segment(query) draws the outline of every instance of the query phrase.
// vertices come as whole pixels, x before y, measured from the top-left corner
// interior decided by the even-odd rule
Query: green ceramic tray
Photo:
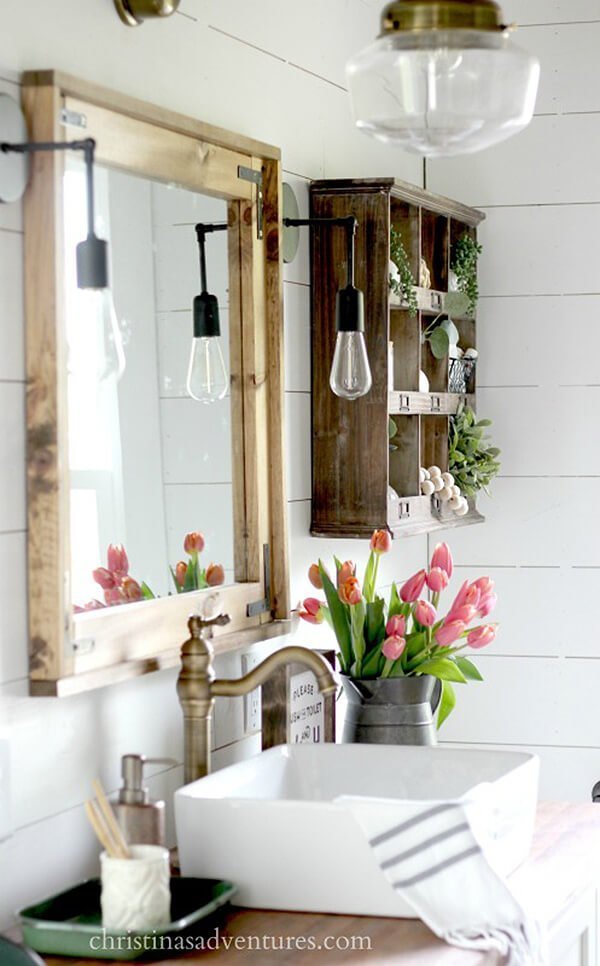
[[[230,882],[208,879],[173,877],[171,881],[171,922],[163,927],[149,932],[114,933],[102,931],[100,901],[100,879],[94,879],[83,882],[64,892],[19,912],[24,941],[31,948],[41,953],[75,957],[130,961],[154,953],[162,958],[178,952],[190,951],[194,948],[192,939],[215,929],[214,914],[228,902],[236,890]],[[106,937],[104,948],[95,949],[102,941]]]

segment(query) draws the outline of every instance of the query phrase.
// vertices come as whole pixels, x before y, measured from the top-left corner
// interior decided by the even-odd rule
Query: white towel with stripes
[[[391,800],[364,798],[344,795],[335,800],[350,808],[368,840],[383,874],[392,886],[414,910],[416,914],[434,933],[447,942],[459,947],[495,952],[504,957],[506,966],[539,966],[545,962],[539,926],[530,919],[504,880],[490,865],[472,829],[469,813],[472,806],[467,801],[402,803],[401,809]]]

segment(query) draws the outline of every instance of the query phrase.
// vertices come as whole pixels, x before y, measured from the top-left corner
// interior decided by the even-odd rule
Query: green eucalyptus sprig
[[[454,244],[452,252],[453,256],[451,268],[456,275],[459,292],[464,293],[468,299],[467,311],[469,315],[474,316],[479,295],[477,275],[477,266],[478,258],[482,251],[482,246],[465,231]]]
[[[398,269],[400,276],[400,281],[389,275],[390,289],[407,303],[410,317],[416,316],[418,311],[418,303],[415,289],[416,283],[403,242],[401,233],[392,225],[390,229],[390,257]]]
[[[488,487],[491,481],[499,473],[500,465],[498,458],[501,451],[496,447],[489,445],[489,438],[483,430],[491,425],[491,420],[487,419],[478,420],[472,408],[461,402],[456,413],[450,420],[449,441],[449,470],[464,495],[473,496],[482,489],[489,494]]]

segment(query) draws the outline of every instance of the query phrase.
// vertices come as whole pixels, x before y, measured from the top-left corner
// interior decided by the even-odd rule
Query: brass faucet
[[[184,780],[186,784],[206,776],[210,771],[211,737],[211,722],[215,696],[243,696],[257,688],[278,668],[293,663],[301,663],[314,672],[320,692],[325,695],[335,693],[337,685],[332,669],[320,655],[302,646],[287,646],[273,653],[246,675],[236,679],[215,679],[213,667],[213,650],[211,644],[204,636],[203,631],[213,625],[225,626],[231,620],[227,614],[206,620],[196,615],[190,617],[188,624],[191,636],[183,645],[181,651],[181,669],[177,683],[177,691],[184,716]]]

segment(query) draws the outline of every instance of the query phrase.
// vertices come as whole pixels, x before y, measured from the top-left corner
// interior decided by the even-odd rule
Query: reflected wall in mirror
[[[287,539],[283,443],[283,345],[280,234],[281,174],[279,149],[54,72],[25,73],[23,101],[32,141],[66,141],[83,129],[95,142],[96,231],[109,242],[112,290],[86,299],[75,287],[75,246],[86,235],[86,210],[80,161],[60,152],[36,153],[25,199],[25,243],[27,371],[30,689],[33,694],[67,695],[177,664],[189,614],[214,606],[214,584],[231,623],[215,632],[216,653],[289,631]],[[188,374],[192,344],[212,332],[218,306],[226,378],[220,374],[209,405],[189,395]],[[194,300],[202,291],[198,223],[227,225],[206,237],[207,289],[216,299],[202,299],[194,316]],[[214,354],[209,355],[206,376],[213,379]]]
[[[190,396],[189,377],[194,332],[192,305],[201,288],[196,223],[227,225],[227,202],[97,165],[95,173],[97,230],[109,243],[112,294],[78,290],[73,252],[86,231],[85,170],[74,161],[68,161],[64,181],[64,249],[66,292],[70,503],[71,596],[76,612],[234,582],[231,404],[228,379],[224,397],[205,404]],[[228,308],[229,283],[227,230],[207,235],[206,254],[209,291],[217,297],[221,327],[221,348],[226,374],[230,371]],[[111,312],[97,312],[97,299],[108,294]],[[121,555],[107,550],[114,545],[125,547],[127,564]],[[198,533],[201,539],[183,541],[189,533]]]

